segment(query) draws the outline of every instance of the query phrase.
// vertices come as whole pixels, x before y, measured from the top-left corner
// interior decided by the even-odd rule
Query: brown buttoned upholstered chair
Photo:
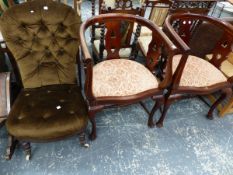
[[[25,150],[27,159],[29,159],[31,154],[29,141],[37,142],[58,140],[74,134],[80,134],[80,141],[81,145],[85,146],[85,136],[84,132],[88,122],[86,105],[82,96],[80,88],[77,84],[77,79],[76,72],[79,43],[79,29],[81,22],[80,18],[72,8],[64,4],[48,0],[36,0],[17,5],[5,11],[0,21],[0,27],[7,46],[13,55],[20,74],[23,87],[12,107],[6,122],[6,127],[9,133],[9,144],[7,150],[6,158],[10,159],[14,151],[16,143],[20,142]]]
[[[170,105],[176,100],[185,98],[211,94],[215,92],[220,92],[220,96],[213,104],[210,108],[207,115],[207,119],[213,119],[213,112],[217,105],[221,103],[226,98],[230,97],[232,93],[231,84],[229,80],[221,71],[220,67],[221,63],[227,59],[227,57],[231,52],[233,41],[233,30],[232,26],[217,19],[202,15],[188,13],[180,14],[182,13],[170,15],[165,21],[164,30],[171,40],[176,44],[180,51],[180,54],[173,57],[172,68],[173,74],[177,76],[173,81],[172,85],[165,96],[163,114],[157,123],[157,127],[162,127],[165,115]],[[203,53],[203,55],[198,54],[192,50],[193,44],[205,46],[205,43],[200,42],[199,37],[195,36],[199,30],[203,30],[202,26],[208,23],[219,29],[222,33],[206,38],[209,40],[216,41],[208,51]],[[211,54],[211,60],[207,61],[204,59],[206,54]],[[205,35],[209,35],[207,31],[202,34]]]
[[[171,59],[175,53],[176,47],[156,25],[142,17],[128,14],[103,14],[89,19],[82,24],[80,31],[82,61],[84,64],[86,76],[85,81],[85,92],[88,103],[89,117],[92,124],[92,132],[90,137],[93,141],[96,137],[96,130],[95,113],[105,108],[117,106],[128,105],[141,102],[144,99],[152,97],[158,100],[163,99],[163,91],[170,85],[172,77],[171,66]],[[121,48],[121,41],[125,34],[121,32],[122,26],[125,22],[133,24],[137,23],[142,26],[147,26],[152,32],[153,39],[149,45],[147,56],[142,62],[121,58],[119,53]],[[106,58],[99,63],[93,66],[93,60],[86,42],[85,31],[95,23],[100,23],[105,25],[106,31],[104,39],[106,52]],[[160,81],[154,74],[155,67],[162,56],[167,59],[167,68],[166,75],[163,80]],[[151,128],[153,125],[153,121],[151,117],[148,118],[148,124]]]

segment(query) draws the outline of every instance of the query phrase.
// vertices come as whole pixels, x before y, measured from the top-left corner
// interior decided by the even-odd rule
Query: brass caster
[[[89,148],[91,146],[87,143],[86,143],[82,146],[85,148]]]
[[[11,153],[12,155],[10,148],[7,148],[6,152],[5,157],[6,160],[10,160],[11,158]]]
[[[26,155],[26,159],[28,162],[31,158],[31,155],[29,154]]]

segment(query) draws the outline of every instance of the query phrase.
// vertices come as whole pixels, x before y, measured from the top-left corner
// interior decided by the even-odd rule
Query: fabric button
[[[63,99],[58,100],[62,103],[64,103],[66,101]]]
[[[30,96],[30,94],[28,93],[26,93],[25,96]]]
[[[70,110],[69,112],[70,114],[74,114],[76,113],[72,110]]]

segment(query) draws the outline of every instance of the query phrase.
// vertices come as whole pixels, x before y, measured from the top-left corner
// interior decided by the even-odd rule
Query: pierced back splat
[[[107,56],[106,59],[116,59],[120,58],[119,53],[120,49],[122,48],[122,44],[121,42],[123,38],[123,34],[124,35],[121,30],[123,23],[120,21],[114,21],[114,23],[110,21],[109,21],[105,23],[105,26],[107,30],[105,37],[105,48],[107,52]]]
[[[212,64],[219,68],[220,67],[222,62],[227,59],[227,57],[232,50],[233,44],[233,36],[232,38],[229,34],[225,33],[216,45],[212,53],[213,53],[213,56],[211,60],[210,61]]]
[[[148,47],[147,57],[146,62],[146,66],[147,66],[149,70],[153,72],[159,61],[162,51],[163,43],[161,39],[154,33],[152,34],[153,38]]]

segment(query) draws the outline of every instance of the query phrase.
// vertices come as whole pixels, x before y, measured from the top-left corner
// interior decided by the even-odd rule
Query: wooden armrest
[[[4,118],[5,117],[9,114],[10,108],[10,73],[8,72],[6,73],[0,73],[0,118]]]

